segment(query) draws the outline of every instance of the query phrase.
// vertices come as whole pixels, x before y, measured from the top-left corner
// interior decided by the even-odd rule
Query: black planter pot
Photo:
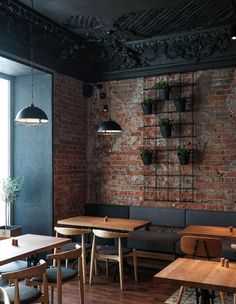
[[[178,154],[179,161],[181,165],[187,165],[190,161],[190,153],[186,154],[188,153],[184,154],[178,153],[177,156]]]
[[[142,104],[141,107],[142,105],[143,112],[145,115],[149,115],[152,114],[152,104]]]
[[[144,153],[146,154],[141,154],[141,158],[143,162],[144,165],[148,165],[152,164],[152,153]]]
[[[168,138],[171,137],[172,131],[172,126],[170,125],[160,125],[161,134],[164,138]]]
[[[165,100],[169,99],[170,95],[170,93],[171,87],[165,87],[167,88],[159,89],[159,99],[161,100]]]
[[[185,112],[186,110],[186,98],[179,98],[181,99],[177,99],[174,101],[177,113],[178,112]]]

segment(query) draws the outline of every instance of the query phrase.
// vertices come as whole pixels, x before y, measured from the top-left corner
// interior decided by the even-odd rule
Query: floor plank
[[[85,304],[137,304],[141,303],[152,304],[164,303],[166,299],[170,297],[176,290],[178,286],[157,283],[155,279],[153,279],[154,274],[158,272],[158,269],[154,269],[139,267],[139,282],[135,283],[134,281],[133,272],[125,272],[125,291],[120,291],[118,278],[114,283],[112,272],[108,277],[104,274],[104,270],[98,277],[94,277],[94,284],[92,285],[85,284]],[[78,282],[74,281],[63,286],[63,304],[75,304],[79,303],[78,295]]]

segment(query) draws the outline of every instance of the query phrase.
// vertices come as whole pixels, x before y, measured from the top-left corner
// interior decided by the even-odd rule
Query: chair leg
[[[53,304],[54,300],[54,288],[55,287],[51,286],[51,290],[50,295],[51,304]]]
[[[79,282],[80,298],[80,303],[83,304],[84,304],[84,282],[83,267],[83,261],[81,260],[78,262],[80,263],[79,266],[80,274],[79,278]]]
[[[83,279],[85,285],[86,282],[86,255],[85,242],[84,235],[83,233],[81,237],[82,241],[82,258],[83,274]]]
[[[226,304],[225,295],[225,293],[221,291],[220,292],[220,296],[222,304]]]
[[[236,294],[234,294],[233,300],[233,304],[236,304]]]
[[[94,272],[96,276],[98,275],[98,271],[97,262],[96,256],[94,259]]]
[[[137,256],[136,251],[137,250],[133,249],[133,257],[134,271],[135,282],[139,281],[138,280],[137,269]]]
[[[90,272],[89,283],[91,286],[92,282],[93,275],[94,269],[95,258],[96,244],[95,235],[94,234],[92,245],[91,257],[90,266]]]
[[[121,259],[119,259],[119,269],[120,283],[120,288],[123,292],[123,284],[124,280],[123,275],[123,258]]]
[[[106,268],[106,276],[109,276],[109,261],[107,258],[105,262]]]
[[[182,298],[186,290],[186,286],[181,286],[180,289],[177,301],[177,304],[180,304],[182,300]]]

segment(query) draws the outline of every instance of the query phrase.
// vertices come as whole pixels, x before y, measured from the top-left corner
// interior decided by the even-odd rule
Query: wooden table
[[[0,266],[7,263],[20,259],[35,255],[35,254],[49,250],[54,248],[71,242],[71,239],[67,238],[54,237],[50,236],[39,235],[31,234],[26,234],[13,238],[18,240],[18,246],[12,246],[12,238],[5,239],[0,241]]]
[[[182,286],[186,286],[204,289],[216,290],[221,291],[227,292],[236,293],[236,264],[230,264],[228,268],[222,267],[219,262],[200,260],[194,259],[178,258],[161,271],[154,276],[159,282],[166,283],[174,283],[178,284]],[[234,304],[236,304],[236,297],[234,294]]]
[[[215,237],[223,239],[236,240],[236,228],[233,229],[233,231],[231,231],[230,227],[210,226],[195,225],[191,225],[180,231],[179,234],[182,236],[191,236],[196,235],[194,236],[211,237]]]
[[[129,231],[133,231],[141,228],[146,226],[151,223],[149,222],[151,221],[137,220],[118,218],[109,218],[108,217],[107,222],[104,217],[87,216],[75,216],[77,217],[73,217],[60,220],[57,221],[58,224],[72,226],[83,227],[98,228],[110,230]]]

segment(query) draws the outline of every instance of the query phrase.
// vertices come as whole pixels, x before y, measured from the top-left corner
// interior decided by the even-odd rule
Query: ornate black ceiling
[[[81,78],[118,78],[185,70],[200,67],[220,66],[235,63],[235,47],[229,39],[232,24],[236,24],[236,14],[234,0],[175,0],[151,0],[141,1],[125,0],[89,0],[85,1],[81,0],[66,1],[60,0],[34,0],[34,8],[37,13],[24,4],[30,4],[31,0],[0,0],[0,15],[2,16],[0,34],[5,35],[5,41],[9,49],[13,41],[18,44],[23,55],[27,57],[28,48],[22,49],[30,40],[30,27],[33,21],[34,29],[34,42],[37,47],[35,60],[42,64],[54,67]],[[7,37],[4,31],[4,25],[7,30]]]

